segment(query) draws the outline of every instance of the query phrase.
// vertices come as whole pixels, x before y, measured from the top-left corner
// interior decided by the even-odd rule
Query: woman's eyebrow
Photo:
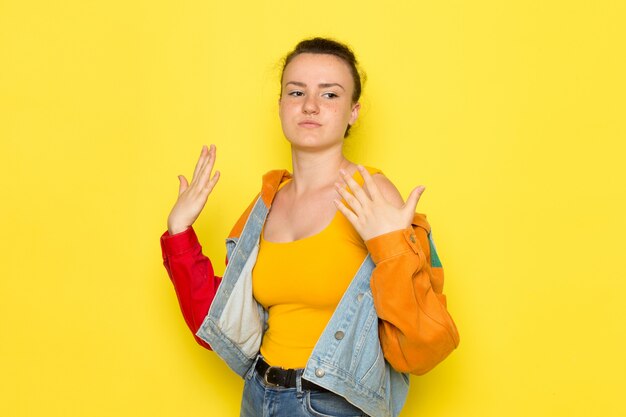
[[[345,91],[345,89],[340,84],[336,83],[322,83],[317,85],[319,86],[317,87],[324,88],[328,88],[333,86],[337,86],[341,88],[341,89]]]
[[[344,90],[345,91],[344,87],[337,83],[321,83],[317,85],[319,86],[317,87],[324,88],[328,88],[333,86],[337,86]],[[285,84],[286,86],[292,84],[301,87],[306,87],[306,83],[294,81],[290,81]]]

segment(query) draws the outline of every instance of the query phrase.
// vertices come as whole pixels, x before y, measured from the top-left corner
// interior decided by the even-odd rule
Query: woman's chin
[[[318,149],[322,150],[327,149],[338,146],[341,147],[343,140],[336,140],[322,139],[317,136],[311,135],[302,135],[300,136],[285,137],[290,144],[293,149],[312,150]]]

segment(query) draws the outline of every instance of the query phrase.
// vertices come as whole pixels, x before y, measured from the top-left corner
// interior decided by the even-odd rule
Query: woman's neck
[[[304,194],[312,191],[316,191],[331,186],[336,182],[341,182],[339,170],[344,168],[350,175],[356,166],[343,156],[342,148],[332,148],[321,151],[309,152],[292,148],[292,155],[293,177],[292,181],[293,191],[297,194]]]

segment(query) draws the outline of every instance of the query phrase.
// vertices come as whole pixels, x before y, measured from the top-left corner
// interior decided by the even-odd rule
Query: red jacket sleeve
[[[210,350],[211,346],[195,335],[207,314],[221,281],[221,277],[216,276],[209,258],[203,255],[201,246],[192,227],[190,227],[184,231],[171,236],[167,230],[160,238],[163,259],[163,263],[174,286],[180,307],[187,325],[200,345]]]

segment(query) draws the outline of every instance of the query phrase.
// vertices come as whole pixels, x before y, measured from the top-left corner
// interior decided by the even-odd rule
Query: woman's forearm
[[[172,235],[165,231],[160,239],[162,251],[163,263],[173,284],[184,319],[197,342],[207,349],[211,349],[209,345],[195,335],[203,321],[216,294],[221,278],[215,275],[209,258],[203,255],[201,246],[192,227],[190,227],[182,232]]]
[[[385,357],[396,370],[420,375],[430,370],[459,345],[459,335],[455,325],[446,308],[446,299],[443,293],[443,271],[440,267],[432,268],[430,260],[428,231],[418,226],[413,226],[377,237],[366,242],[368,248],[376,265],[371,280],[371,285],[375,307],[379,318],[379,335]]]

